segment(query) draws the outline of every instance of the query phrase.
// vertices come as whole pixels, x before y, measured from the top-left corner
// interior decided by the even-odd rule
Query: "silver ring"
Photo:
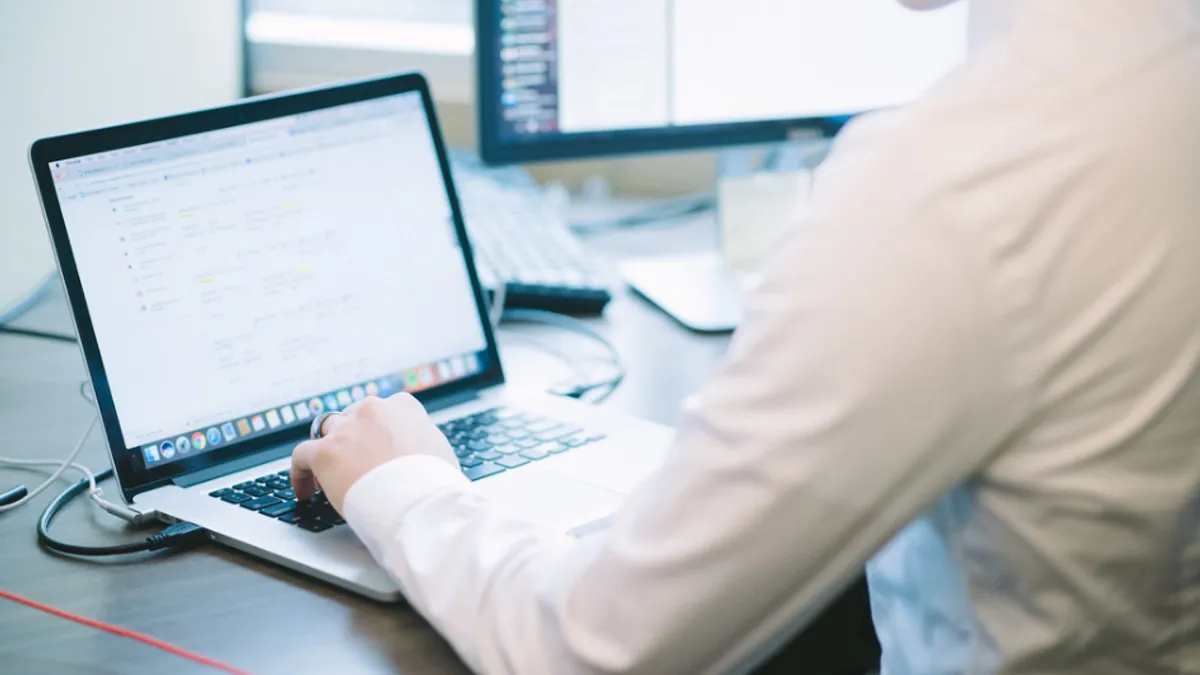
[[[328,411],[320,414],[315,417],[310,427],[310,439],[317,440],[322,438],[322,426],[327,419],[333,416],[341,414],[340,411]]]

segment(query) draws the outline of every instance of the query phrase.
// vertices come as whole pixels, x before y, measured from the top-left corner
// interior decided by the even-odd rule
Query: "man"
[[[885,673],[1200,673],[1200,83],[1200,11],[1195,0],[991,0],[1004,26],[965,66],[916,104],[856,120],[842,135],[820,173],[806,214],[752,298],[723,368],[681,424],[668,464],[631,495],[604,536],[573,542],[505,518],[472,491],[442,436],[411,397],[364,401],[325,423],[324,438],[297,447],[293,475],[299,494],[311,492],[313,476],[420,612],[442,632],[470,667],[482,673],[704,673],[746,669],[805,623],[866,564]]]

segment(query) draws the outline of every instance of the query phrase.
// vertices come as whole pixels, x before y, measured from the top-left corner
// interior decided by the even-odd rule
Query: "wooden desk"
[[[259,674],[334,673],[342,675],[461,673],[468,671],[435,632],[405,605],[379,605],[216,545],[188,552],[115,563],[80,562],[47,555],[36,546],[34,529],[37,515],[51,496],[43,495],[34,505],[0,518],[0,587],[87,616],[141,631]],[[78,350],[72,345],[0,335],[0,454],[60,459],[68,453],[94,412],[77,392],[84,373]],[[665,424],[674,424],[681,401],[700,387],[725,351],[727,337],[692,335],[639,299],[621,291],[605,317],[591,322],[618,347],[630,373],[617,393],[605,404]],[[15,675],[103,674],[108,675],[160,674],[187,675],[213,672],[154,649],[70,623],[0,600],[0,673]],[[502,332],[501,342],[511,379],[551,381],[566,374],[562,366],[531,348],[528,337],[544,341],[578,340],[553,329],[537,327]],[[606,236],[594,244],[600,251],[630,253],[706,246],[711,240],[711,226],[700,224]],[[144,537],[80,500],[56,522],[56,535],[74,541],[104,543]],[[65,300],[55,291],[19,321],[23,326],[70,331]],[[81,461],[98,470],[109,463],[98,432],[85,447]],[[41,476],[0,468],[0,489],[19,482],[34,485]],[[837,625],[832,630],[854,632],[858,627]]]

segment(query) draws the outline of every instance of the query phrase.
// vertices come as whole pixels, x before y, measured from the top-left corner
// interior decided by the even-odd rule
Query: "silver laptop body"
[[[600,531],[625,493],[659,464],[670,435],[665,428],[571,400],[506,385],[427,85],[419,75],[408,74],[245,102],[217,109],[41,140],[31,148],[32,165],[122,494],[135,511],[198,524],[222,543],[378,600],[396,600],[400,591],[331,508],[294,502],[286,477],[291,449],[305,438],[312,416],[342,408],[366,396],[411,392],[425,404],[457,449],[465,475],[512,514],[579,537]]]

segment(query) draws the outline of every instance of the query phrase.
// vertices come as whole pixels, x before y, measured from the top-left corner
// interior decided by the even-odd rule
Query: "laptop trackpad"
[[[556,473],[531,467],[483,480],[476,484],[479,489],[513,516],[577,536],[582,536],[603,530],[609,518],[623,499],[621,494]]]

